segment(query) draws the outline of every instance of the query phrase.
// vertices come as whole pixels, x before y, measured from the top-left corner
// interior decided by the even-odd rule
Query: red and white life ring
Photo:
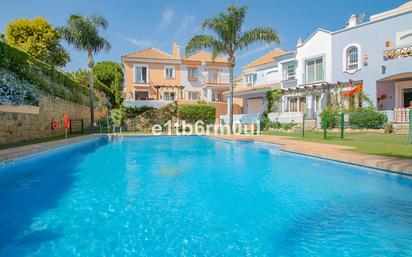
[[[64,113],[64,118],[63,123],[64,121],[64,125],[66,128],[70,128],[70,121],[69,117],[65,114]]]
[[[58,121],[56,119],[52,119],[51,124],[51,128],[52,130],[56,130],[58,127]]]

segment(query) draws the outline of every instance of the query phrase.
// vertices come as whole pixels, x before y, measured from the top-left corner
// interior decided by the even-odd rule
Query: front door
[[[404,103],[404,107],[411,107],[412,105],[412,88],[406,88],[408,89],[403,89],[403,95]]]

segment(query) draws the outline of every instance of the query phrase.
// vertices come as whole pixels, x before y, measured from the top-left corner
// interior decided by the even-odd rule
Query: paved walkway
[[[73,138],[50,141],[48,142],[38,143],[6,149],[0,150],[0,164],[5,161],[12,161],[19,158],[32,154],[38,153],[44,151],[50,150],[57,147],[71,144],[94,138],[100,136],[100,134],[91,134],[93,135],[78,136]]]
[[[304,154],[316,157],[321,157],[327,159],[333,160],[375,168],[401,173],[412,175],[412,159],[405,159],[368,154],[351,151],[355,147],[329,144],[325,144],[295,140],[285,137],[268,135],[240,136],[221,135],[216,137],[231,140],[238,140],[257,141],[278,144],[284,150]]]

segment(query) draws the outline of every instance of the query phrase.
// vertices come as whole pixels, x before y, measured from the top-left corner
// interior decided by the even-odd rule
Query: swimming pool
[[[291,256],[369,256],[374,255],[397,256],[412,256],[412,178],[283,152],[272,145],[218,140],[196,136],[190,137],[134,137],[111,141],[104,137],[24,159],[12,164],[0,166],[0,256],[133,256],[137,255],[156,256],[174,255],[207,256],[214,255]]]

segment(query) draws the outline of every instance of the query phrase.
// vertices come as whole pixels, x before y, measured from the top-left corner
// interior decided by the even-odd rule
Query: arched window
[[[356,46],[352,46],[348,48],[346,54],[346,69],[349,70],[353,70],[358,69],[358,49]]]

